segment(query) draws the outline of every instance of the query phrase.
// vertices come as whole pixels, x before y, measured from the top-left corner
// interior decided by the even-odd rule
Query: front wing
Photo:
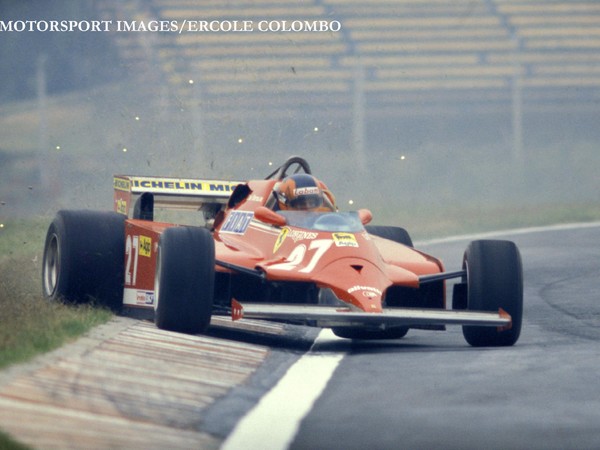
[[[314,321],[321,327],[342,327],[371,326],[384,328],[394,326],[445,325],[497,326],[500,330],[510,329],[512,322],[511,316],[500,308],[498,312],[480,311],[463,311],[439,309],[395,308],[386,308],[380,313],[371,313],[356,311],[346,307],[307,305],[248,303],[243,305],[233,299],[232,304],[232,317],[234,321],[243,318],[268,319],[305,322]]]

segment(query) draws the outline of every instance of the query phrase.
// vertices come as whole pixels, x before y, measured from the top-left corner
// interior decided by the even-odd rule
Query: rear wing
[[[114,180],[114,210],[129,217],[152,220],[154,208],[162,208],[197,211],[202,210],[210,215],[216,214],[227,202],[235,187],[244,182],[236,181],[189,179],[143,176],[115,175]]]

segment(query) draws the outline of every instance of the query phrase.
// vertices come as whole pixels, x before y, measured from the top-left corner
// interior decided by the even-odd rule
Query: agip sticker
[[[359,247],[358,243],[355,236],[351,233],[346,233],[338,232],[332,234],[334,242],[337,247]]]

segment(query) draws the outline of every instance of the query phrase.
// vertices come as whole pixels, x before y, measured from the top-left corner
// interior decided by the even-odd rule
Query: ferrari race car
[[[340,337],[366,339],[403,337],[410,328],[444,330],[446,325],[462,325],[464,337],[472,346],[509,346],[518,341],[522,319],[523,286],[521,259],[516,245],[510,241],[480,240],[471,242],[465,251],[461,270],[447,272],[441,261],[414,248],[409,234],[401,227],[368,225],[373,217],[368,209],[339,213],[334,198],[323,183],[302,186],[298,174],[316,181],[306,160],[293,156],[266,178],[246,182],[131,176],[114,176],[114,211],[59,211],[49,227],[44,248],[42,282],[45,298],[77,303],[89,301],[118,310],[146,310],[160,329],[189,333],[202,333],[208,328],[213,314],[229,314],[234,321],[243,318],[264,319],[329,328]],[[196,221],[205,223],[193,226],[155,221],[155,213],[165,208],[194,211]],[[451,308],[447,307],[445,283],[454,278]],[[294,204],[292,199],[321,199],[314,204]]]

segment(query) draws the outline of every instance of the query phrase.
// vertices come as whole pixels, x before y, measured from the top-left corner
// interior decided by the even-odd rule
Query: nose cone
[[[348,289],[348,293],[352,297],[346,301],[358,307],[365,312],[382,312],[382,299],[383,293],[379,288],[365,285],[355,285]]]
[[[375,265],[365,260],[357,258],[343,258],[332,263],[325,267],[314,276],[313,280],[320,285],[330,287],[339,299],[365,312],[371,312],[375,313],[382,312],[382,300],[383,292],[392,284],[388,277]]]

